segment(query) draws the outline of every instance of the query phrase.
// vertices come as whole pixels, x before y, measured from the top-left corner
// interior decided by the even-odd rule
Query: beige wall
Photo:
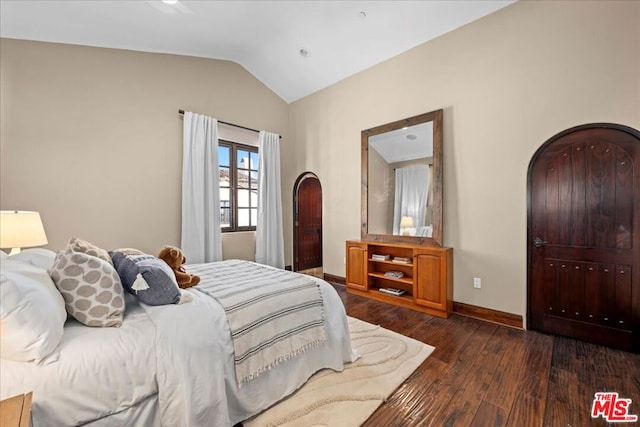
[[[71,236],[79,236],[107,249],[130,245],[155,254],[163,244],[180,245],[182,120],[177,109],[190,110],[249,127],[273,131],[282,134],[283,161],[287,161],[288,105],[240,66],[231,62],[179,56],[2,39],[0,43],[0,172],[0,208],[6,209],[40,210],[52,250],[62,247]],[[254,233],[223,234],[223,250],[225,258],[238,257],[253,260],[255,248]]]
[[[360,130],[441,108],[444,108],[444,244],[454,248],[454,300],[522,315],[526,313],[526,183],[528,162],[541,144],[561,130],[588,122],[613,122],[640,128],[640,2],[552,1],[520,1],[484,18],[432,41],[292,104],[290,108],[295,169],[315,171],[324,186],[324,264],[326,273],[344,276],[344,240],[360,237]],[[482,290],[472,289],[472,277],[482,277]]]
[[[444,108],[444,187],[445,245],[455,248],[454,300],[524,315],[526,306],[526,177],[528,161],[539,146],[556,133],[571,126],[591,122],[614,122],[640,128],[640,2],[521,1],[288,106],[241,67],[231,62],[167,55],[1,39],[0,43],[0,209],[35,209],[41,211],[52,249],[59,248],[74,234],[107,248],[130,246],[153,252],[165,244],[179,244],[180,222],[181,120],[176,112],[180,108],[211,115],[227,121],[282,134],[282,186],[286,263],[291,264],[292,190],[296,177],[307,170],[317,174],[322,184],[324,201],[324,266],[327,273],[344,276],[344,241],[360,236],[360,130],[437,109]],[[254,233],[236,233],[223,235],[224,256],[254,259]],[[482,290],[472,289],[473,276],[483,278]]]

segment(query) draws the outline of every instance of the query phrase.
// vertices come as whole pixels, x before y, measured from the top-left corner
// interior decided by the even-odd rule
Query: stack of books
[[[388,254],[372,254],[371,257],[372,260],[381,261],[387,261],[390,259],[390,255]]]
[[[386,271],[388,272],[384,273],[384,276],[392,278],[399,279],[403,277],[404,275],[404,273],[400,271],[397,271],[394,270],[390,271]]]
[[[379,291],[382,293],[389,294],[387,295],[399,296],[405,293],[405,291],[401,289],[393,288],[379,288]]]
[[[411,262],[411,258],[405,257],[399,257],[397,256],[393,258],[393,262],[399,263],[410,264]]]

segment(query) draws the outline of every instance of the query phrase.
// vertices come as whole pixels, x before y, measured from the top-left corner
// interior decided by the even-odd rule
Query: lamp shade
[[[44,245],[48,243],[42,222],[38,212],[26,211],[0,211],[0,248],[11,248],[16,249]]]
[[[400,227],[405,228],[415,227],[414,226],[414,224],[413,217],[409,216],[402,216],[400,223]]]

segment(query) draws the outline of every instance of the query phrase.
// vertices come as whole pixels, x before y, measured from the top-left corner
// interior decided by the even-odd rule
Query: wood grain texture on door
[[[309,173],[304,173],[298,179],[294,187],[294,270],[299,271],[322,267],[323,262],[322,255],[322,188],[320,182],[315,174]]]
[[[640,351],[640,133],[636,130],[618,125],[595,124],[576,127],[560,133],[549,140],[535,154],[530,163],[528,181],[528,328],[580,339],[627,350]]]

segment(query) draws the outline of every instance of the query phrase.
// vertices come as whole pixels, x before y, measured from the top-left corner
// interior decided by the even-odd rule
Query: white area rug
[[[359,351],[361,356],[356,362],[346,365],[343,373],[327,369],[318,372],[298,391],[251,420],[243,423],[245,427],[271,427],[275,426],[298,427],[356,427],[361,425],[410,375],[433,351],[433,347],[375,325],[349,317],[349,324],[352,346]]]

